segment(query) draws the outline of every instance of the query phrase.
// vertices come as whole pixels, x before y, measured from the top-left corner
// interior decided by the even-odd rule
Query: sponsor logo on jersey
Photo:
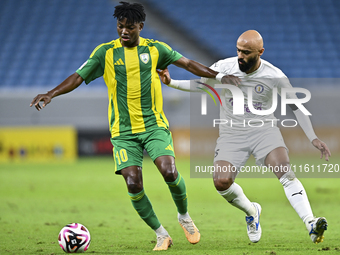
[[[264,90],[264,89],[263,85],[259,85],[261,84],[255,86],[255,92],[259,94],[263,92]]]
[[[140,58],[143,63],[147,64],[148,63],[150,58],[148,53],[142,53],[144,54],[140,54]]]

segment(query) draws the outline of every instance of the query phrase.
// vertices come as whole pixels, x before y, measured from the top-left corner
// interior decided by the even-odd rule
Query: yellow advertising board
[[[21,127],[0,127],[0,162],[38,162],[49,161],[47,162],[56,161],[71,161],[77,159],[77,132],[75,128],[68,126],[38,127],[29,126],[25,127],[19,126]]]

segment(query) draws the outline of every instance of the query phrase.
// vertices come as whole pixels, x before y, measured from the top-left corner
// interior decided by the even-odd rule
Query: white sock
[[[187,213],[183,214],[178,213],[178,220],[186,219],[190,218],[189,213],[188,215],[188,211]]]
[[[303,186],[300,181],[296,178],[294,173],[290,171],[283,175],[280,179],[280,181],[283,186],[286,195],[291,205],[305,224],[307,225],[309,220],[313,219],[313,215],[311,207],[305,190]]]
[[[158,229],[154,230],[157,236],[169,236],[169,235],[165,228],[161,225]]]
[[[236,207],[245,212],[247,216],[254,215],[256,214],[256,209],[243,192],[243,190],[239,185],[234,182],[227,190],[223,191],[218,191],[219,194],[223,197],[232,205]]]

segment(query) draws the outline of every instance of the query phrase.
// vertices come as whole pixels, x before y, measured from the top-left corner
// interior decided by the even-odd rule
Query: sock
[[[187,208],[188,204],[187,199],[186,188],[184,180],[180,174],[179,172],[178,175],[175,181],[173,182],[166,182],[168,186],[171,193],[173,199],[176,205],[178,213],[183,214],[187,213]]]
[[[178,220],[190,219],[190,216],[188,212],[184,214],[182,214],[178,213]]]
[[[310,205],[306,192],[303,186],[300,181],[296,178],[294,173],[290,171],[283,175],[280,179],[280,181],[283,186],[286,195],[291,205],[305,224],[307,225],[309,220],[313,218],[313,214]]]
[[[157,236],[169,236],[169,235],[165,228],[161,225],[160,226],[160,227],[154,230]]]
[[[256,209],[245,195],[242,189],[239,185],[234,182],[227,190],[223,191],[218,191],[219,194],[223,197],[232,205],[245,212],[247,216],[254,215],[256,214]]]
[[[148,198],[143,189],[142,191],[136,194],[128,193],[130,197],[133,206],[139,215],[145,222],[145,223],[149,226],[154,230],[158,229],[161,225],[156,215]]]

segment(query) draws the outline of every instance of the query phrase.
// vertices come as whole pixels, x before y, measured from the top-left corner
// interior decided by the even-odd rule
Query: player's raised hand
[[[49,103],[51,102],[52,97],[47,93],[45,94],[38,94],[32,101],[30,105],[31,108],[34,105],[37,110],[39,111],[43,108]],[[43,103],[41,106],[40,103],[42,100],[43,102]]]
[[[223,76],[221,81],[223,85],[224,84],[231,84],[237,86],[241,84],[241,81],[239,77],[232,75],[226,75],[224,76]]]
[[[168,85],[171,81],[170,72],[169,74],[168,68],[163,69],[165,70],[157,70],[157,72],[159,75],[161,80],[164,84]]]
[[[321,158],[322,160],[323,156],[325,156],[325,160],[328,161],[329,161],[329,157],[331,156],[331,153],[327,145],[322,141],[316,138],[312,142],[313,146],[320,150],[321,154],[320,160]]]

